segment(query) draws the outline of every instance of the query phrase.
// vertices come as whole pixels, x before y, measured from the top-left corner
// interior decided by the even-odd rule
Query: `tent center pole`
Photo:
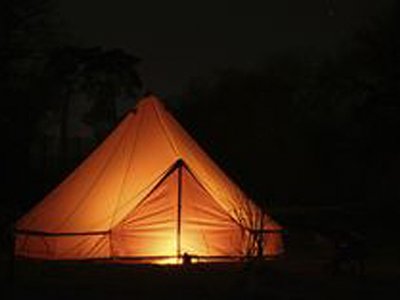
[[[177,164],[178,172],[178,195],[177,220],[177,257],[178,263],[179,263],[181,256],[181,220],[182,200],[182,171],[183,161],[180,159]]]

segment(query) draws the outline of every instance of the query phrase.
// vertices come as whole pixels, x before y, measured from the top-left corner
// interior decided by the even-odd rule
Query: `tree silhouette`
[[[36,76],[40,71],[46,51],[55,43],[57,25],[53,22],[51,2],[47,0],[5,0],[0,2],[0,128],[4,142],[1,148],[1,164],[3,184],[2,195],[0,201],[1,208],[0,221],[2,246],[0,250],[8,256],[5,262],[7,267],[6,272],[7,283],[11,283],[13,274],[13,235],[11,222],[14,221],[19,212],[22,198],[27,198],[27,192],[29,188],[28,171],[29,146],[33,138],[32,121],[36,119],[37,105],[33,96],[36,82]]]
[[[105,132],[97,124],[102,122],[106,122],[113,126],[117,121],[117,108],[116,101],[120,98],[135,98],[141,93],[142,83],[137,73],[136,68],[139,59],[134,56],[127,53],[120,49],[116,49],[104,51],[99,49],[87,62],[84,71],[85,80],[83,89],[94,102],[92,109],[87,116],[86,120],[97,129],[96,132],[97,139],[100,140],[104,137]]]
[[[104,138],[105,133],[99,123],[106,122],[111,126],[115,125],[117,119],[116,104],[117,99],[121,97],[134,97],[140,92],[141,82],[136,70],[137,58],[119,49],[105,50],[99,47],[85,48],[74,46],[64,46],[52,50],[43,73],[42,86],[47,86],[46,107],[50,110],[55,111],[59,118],[60,137],[59,150],[62,164],[61,168],[67,171],[70,165],[69,157],[71,153],[69,141],[68,123],[70,119],[72,97],[77,94],[85,95],[93,104],[90,112],[86,117],[85,121],[95,128],[101,128],[96,131],[98,141]]]
[[[286,201],[293,204],[347,204],[351,203],[366,204],[366,210],[379,203],[384,207],[393,199],[398,199],[398,188],[393,186],[388,191],[387,172],[393,172],[393,162],[399,159],[400,137],[398,132],[400,111],[399,92],[400,67],[399,10],[397,4],[392,17],[364,28],[334,56],[294,55],[270,58],[270,63],[256,71],[233,70],[219,73],[212,83],[205,82],[195,83],[183,94],[187,105],[182,105],[182,119],[205,146],[254,196],[263,199],[273,198],[282,203]],[[196,128],[189,123],[197,123]]]
[[[26,197],[28,188],[15,190],[15,183],[28,185],[26,170],[29,158],[29,146],[33,138],[33,124],[40,114],[41,101],[36,101],[35,91],[37,84],[37,74],[40,74],[47,51],[57,42],[57,32],[58,28],[52,10],[51,2],[47,0],[6,0],[0,2],[0,98],[0,126],[3,138],[8,142],[2,147],[1,154],[4,159],[2,167],[6,175],[5,180],[5,189],[3,193],[7,202],[11,199],[7,195],[12,195],[14,199]]]

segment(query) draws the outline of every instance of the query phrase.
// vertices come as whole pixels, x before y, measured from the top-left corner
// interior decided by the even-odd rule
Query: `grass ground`
[[[332,257],[332,245],[310,227],[293,226],[288,228],[286,239],[286,254],[278,259],[252,265],[239,263],[197,264],[188,267],[174,266],[141,265],[98,262],[47,262],[20,260],[15,261],[13,279],[2,289],[3,299],[154,299],[321,299],[392,299],[397,291],[400,277],[398,242],[390,234],[386,235],[379,231],[370,231],[368,242],[370,250],[366,260],[366,269],[363,276],[354,273],[349,269],[345,269],[340,274],[333,275],[327,267]],[[3,257],[0,267],[5,270],[7,260]]]

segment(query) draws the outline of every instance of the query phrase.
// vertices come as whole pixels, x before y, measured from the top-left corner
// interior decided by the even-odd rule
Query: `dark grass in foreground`
[[[231,263],[205,264],[198,264],[185,267],[177,266],[139,265],[97,262],[40,262],[20,260],[15,262],[15,277],[13,291],[14,299],[98,299],[362,299],[381,299],[385,297],[389,298],[395,290],[397,283],[395,276],[381,276],[377,273],[360,276],[349,272],[334,276],[325,270],[323,262],[315,260],[307,263],[285,257],[279,260],[255,264]]]
[[[332,260],[332,244],[318,233],[322,223],[316,221],[323,218],[318,216],[311,219],[319,226],[299,226],[310,217],[300,219],[299,223],[289,227],[285,242],[286,254],[277,260],[270,260],[260,264],[227,263],[191,265],[187,268],[180,266],[141,265],[98,262],[68,262],[21,260],[15,260],[13,282],[2,289],[1,299],[74,299],[189,299],[329,299],[397,299],[397,292],[400,281],[400,267],[399,262],[400,244],[397,240],[397,233],[393,235],[388,226],[380,230],[373,221],[371,227],[363,226],[367,242],[368,253],[365,263],[365,272],[362,276],[346,269],[341,273],[333,275],[329,268],[329,264]],[[2,256],[0,267],[5,270],[7,260]],[[339,223],[342,224],[346,218],[340,218]],[[296,220],[292,215],[287,220]],[[331,218],[325,218],[332,223]]]

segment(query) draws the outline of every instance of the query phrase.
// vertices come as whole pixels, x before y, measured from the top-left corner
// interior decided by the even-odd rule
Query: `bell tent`
[[[139,101],[135,109],[129,112],[105,140],[58,186],[16,223],[15,255],[25,257],[58,260],[74,259],[79,260],[85,259],[126,258],[155,262],[171,261],[180,262],[184,254],[198,257],[205,261],[224,259],[235,259],[258,255],[275,256],[283,251],[281,228],[270,216],[260,210],[223,172],[177,122],[155,96],[148,96]]]

